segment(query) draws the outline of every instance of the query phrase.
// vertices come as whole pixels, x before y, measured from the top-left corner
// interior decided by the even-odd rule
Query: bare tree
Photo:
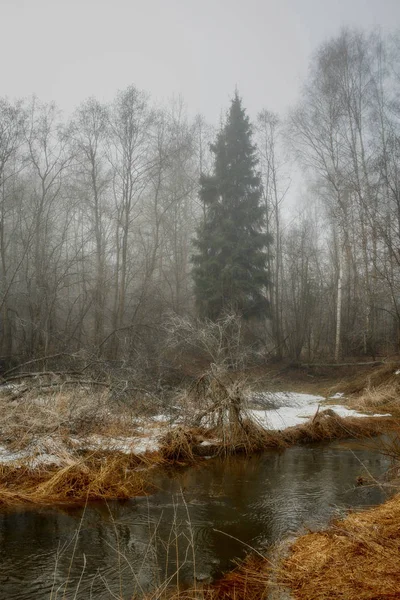
[[[154,163],[154,158],[150,151],[152,134],[151,127],[154,120],[154,111],[150,109],[148,97],[142,92],[132,86],[119,93],[110,110],[108,124],[109,133],[108,156],[112,169],[112,180],[114,200],[116,209],[115,240],[115,254],[113,259],[115,264],[114,305],[114,330],[117,331],[129,324],[126,320],[128,278],[133,275],[129,268],[130,264],[135,268],[135,258],[131,251],[132,245],[132,236],[135,232],[135,224],[142,212],[142,197],[149,180],[149,175]],[[114,340],[114,352],[117,348],[117,336]]]
[[[264,109],[258,116],[257,122],[258,144],[263,185],[263,193],[266,213],[267,217],[266,221],[267,233],[272,236],[272,251],[268,252],[269,271],[271,279],[270,304],[272,331],[276,357],[282,358],[284,341],[283,334],[282,280],[282,204],[290,186],[290,181],[284,171],[284,165],[281,140],[282,135],[281,124],[277,115]]]
[[[83,213],[88,222],[88,226],[93,233],[95,246],[95,269],[93,289],[94,316],[93,329],[93,342],[98,348],[105,336],[105,318],[107,275],[107,242],[110,232],[110,184],[111,174],[106,162],[106,143],[108,110],[93,97],[82,104],[76,111],[71,128],[72,141],[77,160],[76,170],[78,179],[79,191],[83,198],[83,203],[87,210]]]

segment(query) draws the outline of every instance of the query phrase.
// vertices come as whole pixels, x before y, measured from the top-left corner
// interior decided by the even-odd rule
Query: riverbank
[[[349,438],[363,439],[396,430],[398,426],[396,419],[383,411],[389,406],[381,401],[384,395],[379,391],[380,402],[371,405],[353,394],[346,398],[342,392],[330,393],[329,398],[302,393],[278,391],[286,376],[283,370],[270,374],[270,388],[266,392],[257,374],[247,379],[243,374],[211,369],[186,388],[176,391],[174,400],[160,412],[160,406],[152,405],[153,415],[124,404],[116,404],[106,393],[96,394],[88,387],[72,392],[61,390],[49,395],[30,394],[22,399],[15,397],[15,388],[1,389],[0,406],[0,504],[39,503],[83,503],[89,500],[132,497],[151,493],[154,489],[154,470],[190,464],[215,456],[225,456],[240,453],[251,454],[273,448],[284,449],[297,444],[305,444]],[[393,387],[400,379],[395,365],[387,365],[368,374],[368,394],[372,399],[371,376],[379,379],[380,385],[390,385],[393,399]],[[342,381],[336,384],[337,390],[347,385]],[[346,383],[350,390],[354,383]],[[391,399],[390,407],[396,410]]]
[[[239,454],[250,455],[270,449],[284,450],[294,446],[351,438],[364,440],[380,434],[399,431],[397,417],[383,415],[391,405],[396,416],[395,391],[399,380],[396,366],[386,366],[369,374],[366,386],[356,389],[355,381],[340,382],[323,397],[272,389],[264,393],[261,387],[252,392],[234,377],[223,378],[218,374],[197,381],[196,386],[179,397],[169,412],[140,417],[125,410],[112,412],[110,403],[103,403],[99,417],[90,404],[90,412],[98,418],[90,421],[75,417],[66,422],[65,415],[71,412],[71,405],[80,406],[76,399],[66,395],[31,399],[24,407],[13,400],[14,426],[25,433],[17,441],[3,428],[3,445],[0,451],[0,504],[11,507],[29,505],[85,505],[93,500],[126,499],[152,494],[156,491],[160,473],[169,473],[173,479],[176,468],[206,464],[206,458]],[[264,598],[282,599],[288,588],[292,597],[300,600],[335,597],[353,599],[396,598],[394,590],[399,581],[393,557],[400,550],[397,533],[400,529],[400,499],[395,498],[378,508],[337,520],[325,531],[300,537],[291,545],[284,559],[279,551],[273,556],[251,555],[241,565],[213,584],[198,584],[190,591],[163,590],[163,596],[183,600],[197,598],[234,600]],[[347,572],[334,595],[329,595],[338,573],[346,566]],[[357,592],[361,579],[367,581],[363,597]],[[354,485],[363,485],[369,478],[354,478]],[[399,456],[395,448],[387,449],[388,455]],[[374,582],[373,571],[385,582]],[[41,421],[38,415],[47,415],[51,410],[51,417]],[[378,390],[379,401],[374,400],[374,388]]]
[[[85,503],[90,500],[111,499],[125,499],[153,493],[155,470],[192,464],[210,457],[239,453],[249,453],[249,443],[253,453],[273,449],[285,449],[298,444],[306,444],[350,438],[365,439],[387,432],[397,426],[390,417],[340,417],[333,412],[323,410],[303,424],[278,431],[265,430],[258,424],[244,422],[240,437],[226,445],[223,440],[215,438],[215,432],[205,429],[165,428],[160,440],[158,450],[141,454],[122,452],[115,449],[75,451],[58,448],[51,456],[43,454],[25,462],[21,460],[0,464],[0,504],[7,505],[29,503],[45,504],[60,503]]]
[[[389,598],[400,598],[400,493],[381,505],[362,512],[351,513],[344,519],[333,521],[327,529],[298,537],[293,543],[278,546],[269,558],[253,553],[235,569],[204,592],[204,599],[243,600],[265,600],[289,598],[293,600],[329,600],[333,598],[347,600],[381,600]],[[190,593],[186,596],[176,596],[174,592],[170,598],[191,598]]]
[[[370,600],[374,598],[400,598],[400,494],[381,505],[366,511],[351,514],[343,520],[334,521],[328,529],[303,536],[297,539],[290,549],[288,558],[281,564],[280,582],[291,590],[293,597],[299,600],[324,600],[330,598],[342,598],[348,600]]]
[[[2,447],[0,455],[0,505],[70,503],[83,504],[90,500],[125,499],[154,493],[154,478],[160,470],[192,465],[211,457],[244,454],[250,455],[272,449],[284,450],[292,446],[351,438],[366,439],[397,429],[397,422],[389,416],[341,416],[331,408],[327,409],[318,404],[314,415],[308,418],[309,408],[316,409],[312,404],[278,408],[275,412],[275,429],[269,427],[268,413],[273,409],[265,410],[255,409],[222,416],[225,422],[208,425],[189,426],[179,422],[169,423],[162,419],[154,421],[131,432],[131,436],[92,435],[85,437],[76,437],[55,435],[36,438],[26,447],[17,451]],[[280,429],[276,428],[282,423],[295,421],[295,413],[300,424]],[[353,413],[342,408],[342,414]]]
[[[390,466],[390,460],[377,452],[376,442],[347,441],[290,447],[283,452],[272,450],[251,456],[241,455],[202,461],[183,468],[163,469],[157,473],[154,495],[125,501],[89,502],[84,506],[60,505],[56,506],[32,505],[0,509],[0,588],[4,597],[20,600],[60,600],[76,596],[77,600],[85,600],[89,597],[106,600],[114,596],[127,600],[149,598],[166,598],[178,583],[181,597],[188,588],[195,586],[199,597],[202,589],[219,580],[250,552],[276,559],[276,545],[306,527],[314,530],[326,527],[330,520],[344,514],[350,506],[357,510],[382,503],[387,495],[380,486],[357,485],[359,476],[380,479]]]

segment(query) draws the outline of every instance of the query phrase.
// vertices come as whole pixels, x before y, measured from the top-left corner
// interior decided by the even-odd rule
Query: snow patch
[[[251,416],[261,425],[267,429],[274,430],[282,430],[286,428],[298,425],[316,414],[319,407],[324,408],[320,403],[324,398],[321,396],[297,393],[279,393],[275,394],[263,394],[269,405],[276,405],[272,408],[269,407],[263,410],[257,409],[253,409],[249,411]],[[365,417],[370,416],[345,407],[340,405],[329,405],[329,408],[342,417]],[[262,395],[258,394],[258,401],[262,400]],[[383,415],[374,414],[373,417],[378,417]]]

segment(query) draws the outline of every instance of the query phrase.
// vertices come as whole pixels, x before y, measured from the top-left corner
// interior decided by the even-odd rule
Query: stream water
[[[367,473],[380,478],[389,465],[388,460],[371,449],[348,442],[305,447],[294,447],[282,452],[271,451],[251,458],[237,457],[228,460],[212,459],[194,467],[159,475],[157,493],[147,498],[138,498],[129,501],[91,504],[84,509],[67,507],[8,510],[0,511],[0,600],[101,599],[120,597],[129,598],[135,593],[139,596],[157,582],[163,582],[177,570],[180,582],[212,579],[231,567],[234,557],[243,557],[248,550],[247,544],[262,551],[275,542],[296,533],[304,527],[317,528],[325,525],[333,515],[341,514],[350,507],[359,508],[379,504],[385,499],[385,492],[378,486],[356,486],[356,477]]]

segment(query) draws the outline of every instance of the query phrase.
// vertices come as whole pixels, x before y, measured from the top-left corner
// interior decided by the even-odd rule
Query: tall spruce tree
[[[231,104],[226,123],[219,133],[211,149],[215,156],[212,176],[201,176],[200,197],[205,207],[205,218],[198,230],[195,242],[196,252],[193,258],[194,267],[193,272],[197,305],[200,315],[214,320],[227,310],[234,310],[245,318],[266,316],[268,312],[268,303],[265,292],[268,285],[267,260],[267,251],[270,240],[267,234],[263,232],[264,210],[261,205],[261,180],[256,168],[258,163],[255,147],[252,143],[251,126],[237,91]]]

